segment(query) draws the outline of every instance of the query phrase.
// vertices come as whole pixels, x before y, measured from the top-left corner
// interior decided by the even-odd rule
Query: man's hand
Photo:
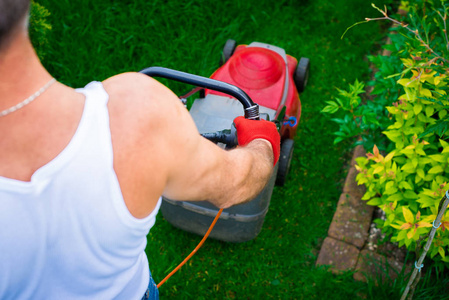
[[[275,124],[271,122],[263,120],[249,120],[244,118],[240,116],[235,119],[234,122],[237,132],[238,144],[243,147],[253,140],[258,139],[262,139],[266,140],[271,143],[273,154],[273,166],[277,163],[280,153],[280,136],[278,132]]]

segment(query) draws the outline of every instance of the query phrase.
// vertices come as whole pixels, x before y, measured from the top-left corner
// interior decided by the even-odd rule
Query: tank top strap
[[[84,88],[81,88],[75,90],[85,96],[85,116],[88,130],[91,133],[83,137],[84,141],[82,142],[92,145],[96,145],[101,148],[102,155],[106,160],[108,162],[112,164],[113,158],[109,120],[109,114],[107,105],[109,98],[109,96],[105,90],[101,82],[95,81],[88,83]]]
[[[80,88],[76,89],[76,91],[85,95],[86,97],[86,101],[93,101],[99,106],[108,104],[109,96],[105,90],[101,82],[96,81],[92,81],[83,88]]]

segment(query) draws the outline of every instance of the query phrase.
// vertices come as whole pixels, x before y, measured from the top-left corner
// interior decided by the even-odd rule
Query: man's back
[[[149,268],[145,250],[148,231],[154,224],[160,201],[154,211],[145,219],[137,219],[130,214],[124,202],[113,166],[113,157],[107,105],[108,97],[101,83],[91,83],[87,88],[79,90],[86,98],[81,120],[73,137],[60,154],[35,172],[29,182],[0,177],[0,197],[2,205],[0,212],[0,240],[9,240],[9,246],[3,248],[0,257],[3,265],[0,271],[0,295],[4,295],[1,299],[81,299],[85,297],[96,299],[139,299],[147,288],[149,277]]]

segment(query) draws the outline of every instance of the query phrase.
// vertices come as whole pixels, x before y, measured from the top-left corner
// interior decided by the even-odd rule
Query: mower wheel
[[[301,93],[303,92],[307,84],[308,79],[309,75],[310,64],[310,60],[307,58],[302,57],[299,62],[295,71],[294,76],[294,81],[298,92]]]
[[[231,39],[228,39],[224,45],[222,55],[220,61],[220,66],[224,65],[229,59],[233,54],[237,45],[235,40]]]
[[[294,140],[290,139],[286,139],[282,142],[281,146],[280,155],[278,165],[279,163],[276,181],[276,185],[279,186],[283,186],[285,182],[290,169],[291,162],[293,155],[294,144]]]

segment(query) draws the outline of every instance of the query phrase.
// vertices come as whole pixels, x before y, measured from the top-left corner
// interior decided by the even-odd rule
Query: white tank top
[[[84,88],[76,90],[84,94],[86,98],[83,114],[76,132],[69,144],[56,158],[36,171],[29,183],[0,176],[0,300],[43,299],[141,299],[148,285],[149,277],[149,268],[147,258],[144,251],[147,243],[146,236],[155,222],[155,218],[160,206],[161,199],[152,213],[144,219],[137,219],[131,215],[125,204],[113,166],[113,157],[107,105],[108,96],[100,82],[92,82]]]

